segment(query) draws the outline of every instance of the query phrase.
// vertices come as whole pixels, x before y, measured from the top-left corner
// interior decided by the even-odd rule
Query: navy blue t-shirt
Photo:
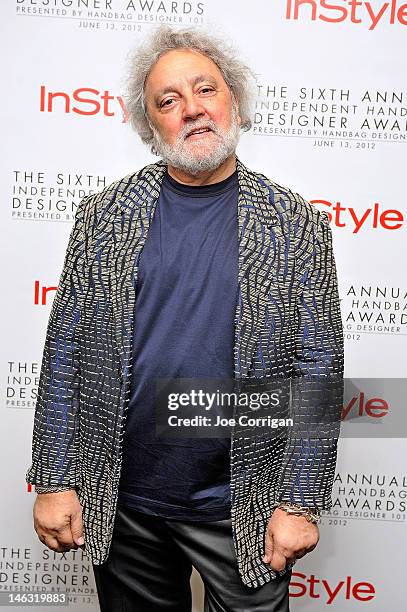
[[[206,186],[186,186],[165,175],[155,213],[140,259],[135,310],[135,324],[131,394],[124,440],[123,462],[119,491],[119,504],[162,518],[198,521],[230,518],[230,438],[196,439],[166,439],[157,437],[155,431],[155,378],[233,378],[234,322],[237,296],[238,250],[237,210],[238,190],[237,172],[224,181]]]

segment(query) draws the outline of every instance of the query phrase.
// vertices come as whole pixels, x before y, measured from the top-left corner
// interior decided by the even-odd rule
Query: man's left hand
[[[318,526],[314,523],[308,522],[305,517],[286,513],[283,509],[276,508],[268,523],[265,539],[265,554],[263,558],[263,562],[269,564],[273,570],[278,571],[285,569],[287,563],[292,563],[314,549],[317,545],[319,540],[319,531]]]

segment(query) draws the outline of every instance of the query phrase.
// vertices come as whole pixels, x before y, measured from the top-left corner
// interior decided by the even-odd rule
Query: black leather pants
[[[233,545],[231,519],[202,523],[175,521],[153,517],[125,508],[118,508],[109,557],[103,565],[93,565],[101,612],[156,612],[160,611],[191,612],[190,577],[193,565],[203,580],[205,591],[204,612],[289,612],[288,587],[292,571],[256,589],[244,586],[239,576]]]

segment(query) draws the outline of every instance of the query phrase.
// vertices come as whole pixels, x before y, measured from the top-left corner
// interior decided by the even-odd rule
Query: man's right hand
[[[72,549],[76,550],[80,546],[84,544],[83,534],[82,509],[75,489],[58,492],[42,493],[38,494],[33,509],[34,527],[40,540],[50,549],[59,552],[65,552]]]

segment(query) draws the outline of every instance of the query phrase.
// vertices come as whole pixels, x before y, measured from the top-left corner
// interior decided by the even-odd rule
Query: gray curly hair
[[[160,26],[143,45],[138,47],[128,55],[128,67],[126,84],[125,101],[131,125],[139,135],[144,143],[153,145],[153,133],[147,113],[145,95],[144,91],[146,80],[153,66],[163,54],[174,49],[193,49],[208,57],[217,65],[222,74],[225,81],[237,102],[241,119],[241,129],[248,131],[251,127],[251,107],[253,92],[254,75],[248,66],[236,58],[236,54],[233,48],[222,41],[203,32],[195,29],[186,29],[176,30],[166,26]]]

